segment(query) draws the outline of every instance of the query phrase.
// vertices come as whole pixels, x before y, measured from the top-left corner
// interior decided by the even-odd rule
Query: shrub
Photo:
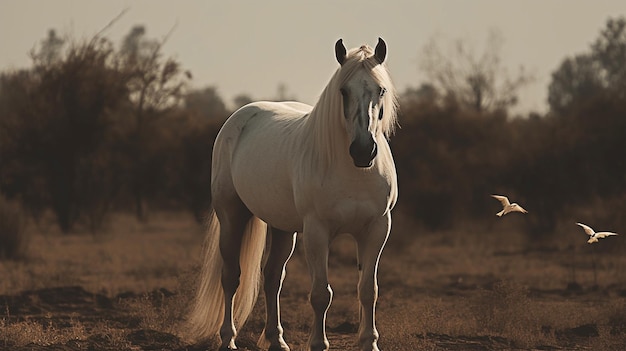
[[[24,230],[25,226],[25,218],[21,208],[17,203],[9,201],[0,194],[0,259],[16,259],[22,257],[26,250],[28,241]]]

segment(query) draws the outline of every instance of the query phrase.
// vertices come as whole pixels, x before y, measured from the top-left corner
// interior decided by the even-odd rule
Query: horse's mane
[[[345,62],[338,68],[321,94],[317,102],[310,113],[308,120],[310,131],[310,140],[314,145],[317,155],[312,155],[317,161],[317,166],[325,169],[332,164],[336,150],[347,150],[345,134],[345,118],[343,118],[343,101],[341,96],[340,89],[358,70],[366,70],[376,82],[387,91],[383,98],[383,117],[380,123],[382,132],[387,138],[393,133],[397,124],[397,109],[398,105],[396,92],[385,64],[380,64],[374,56],[374,50],[366,44],[358,48],[352,49],[348,52]]]

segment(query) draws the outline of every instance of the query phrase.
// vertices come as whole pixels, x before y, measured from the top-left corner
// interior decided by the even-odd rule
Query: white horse
[[[396,95],[385,64],[386,44],[380,37],[374,51],[367,44],[347,52],[340,38],[334,46],[339,66],[314,107],[294,102],[255,102],[240,108],[222,126],[214,145],[211,184],[213,210],[210,218],[200,283],[190,319],[197,337],[206,338],[219,334],[221,338],[221,350],[235,349],[236,328],[243,325],[254,306],[260,284],[261,262],[268,232],[269,251],[263,272],[267,314],[265,328],[259,340],[259,346],[273,350],[288,350],[280,320],[279,296],[287,262],[294,251],[297,232],[301,232],[307,262],[312,279],[310,301],[315,315],[308,344],[311,350],[328,350],[329,344],[325,330],[326,313],[330,305],[333,293],[328,281],[328,263],[329,243],[339,233],[350,233],[356,238],[359,271],[358,296],[360,303],[358,342],[361,350],[378,350],[377,341],[379,336],[375,324],[375,306],[378,294],[377,269],[379,258],[391,229],[391,211],[396,202],[398,192],[395,166],[387,139],[396,125]]]

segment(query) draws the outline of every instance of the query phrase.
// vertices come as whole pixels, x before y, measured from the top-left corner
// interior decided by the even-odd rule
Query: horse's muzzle
[[[367,168],[372,166],[373,161],[377,154],[377,144],[372,138],[365,142],[360,142],[357,140],[353,141],[350,145],[349,151],[352,158],[355,166],[361,168]]]

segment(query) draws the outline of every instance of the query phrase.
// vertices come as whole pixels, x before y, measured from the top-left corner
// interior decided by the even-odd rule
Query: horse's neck
[[[348,152],[347,144],[349,144],[343,121],[343,117],[340,105],[333,101],[333,97],[327,88],[313,108],[307,119],[304,133],[306,133],[308,146],[311,150],[313,161],[322,169],[326,169],[336,162],[340,161]]]

